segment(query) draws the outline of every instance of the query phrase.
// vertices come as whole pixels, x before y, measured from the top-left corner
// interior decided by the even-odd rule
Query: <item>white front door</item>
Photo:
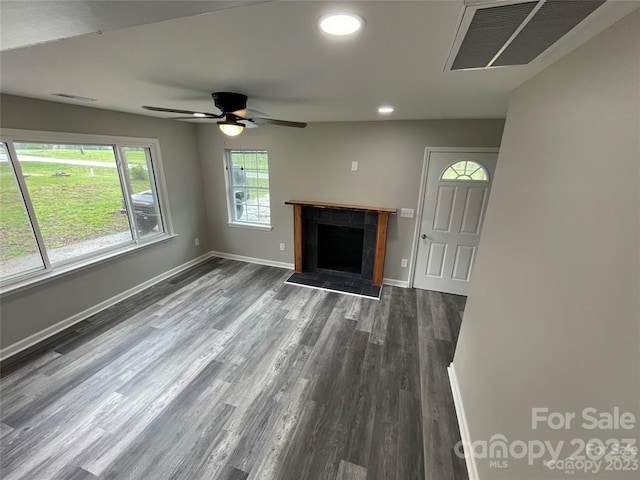
[[[470,277],[476,255],[497,158],[497,153],[478,152],[474,153],[466,149],[460,152],[449,151],[445,152],[431,151],[427,160],[428,164],[417,251],[413,285],[417,288],[467,296]]]

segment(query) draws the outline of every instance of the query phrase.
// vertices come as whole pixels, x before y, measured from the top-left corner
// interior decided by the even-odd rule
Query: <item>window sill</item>
[[[237,228],[241,228],[257,230],[264,231],[272,231],[272,226],[270,225],[265,225],[245,223],[235,222],[227,222],[227,225],[231,227]]]
[[[0,295],[2,296],[42,284],[84,269],[89,268],[124,255],[132,253],[150,246],[170,240],[178,236],[177,234],[167,234],[149,240],[145,242],[126,246],[92,258],[86,259],[70,264],[66,264],[46,273],[38,272],[33,274],[27,278],[15,279],[0,287]]]

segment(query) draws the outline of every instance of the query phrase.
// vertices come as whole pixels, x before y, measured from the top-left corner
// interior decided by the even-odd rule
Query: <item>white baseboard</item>
[[[471,440],[469,432],[468,425],[460,391],[454,364],[452,362],[447,370],[449,377],[454,400],[457,418],[460,430],[461,438],[465,445],[471,445]],[[473,452],[468,449],[465,449],[465,460],[468,472],[469,480],[479,480],[477,466]]]
[[[54,335],[75,324],[80,322],[97,313],[151,286],[156,284],[165,279],[205,261],[214,256],[211,251],[150,279],[138,285],[57,323],[24,339],[6,347],[0,351],[0,362]]]
[[[222,252],[212,251],[210,255],[217,257],[234,260],[250,263],[263,265],[292,270],[294,269],[294,264],[292,263],[281,262],[270,260],[233,254],[226,253]]]
[[[409,288],[409,281],[405,280],[400,280],[388,278],[384,278],[383,280],[383,284],[385,285],[394,286],[402,288]]]

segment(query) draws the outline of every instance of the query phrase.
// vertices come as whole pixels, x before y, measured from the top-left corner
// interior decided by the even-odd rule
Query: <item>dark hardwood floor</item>
[[[446,368],[452,360],[465,298],[386,286],[379,301],[283,284],[289,271],[217,258],[157,285],[98,314],[1,365],[0,476],[4,479],[154,479],[358,480],[467,479],[464,462],[452,453],[459,434]]]

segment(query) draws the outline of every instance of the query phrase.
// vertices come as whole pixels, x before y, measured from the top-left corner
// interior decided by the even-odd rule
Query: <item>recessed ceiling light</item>
[[[206,114],[198,112],[196,112],[194,113],[193,114],[194,117],[202,118],[206,117]]]
[[[360,17],[354,14],[348,13],[339,13],[337,14],[332,14],[324,16],[320,19],[319,24],[320,28],[325,32],[332,35],[341,36],[349,35],[354,33],[361,29],[364,24],[364,20]]]
[[[393,113],[394,109],[393,107],[389,106],[382,106],[378,108],[378,113],[383,114],[388,114]]]

